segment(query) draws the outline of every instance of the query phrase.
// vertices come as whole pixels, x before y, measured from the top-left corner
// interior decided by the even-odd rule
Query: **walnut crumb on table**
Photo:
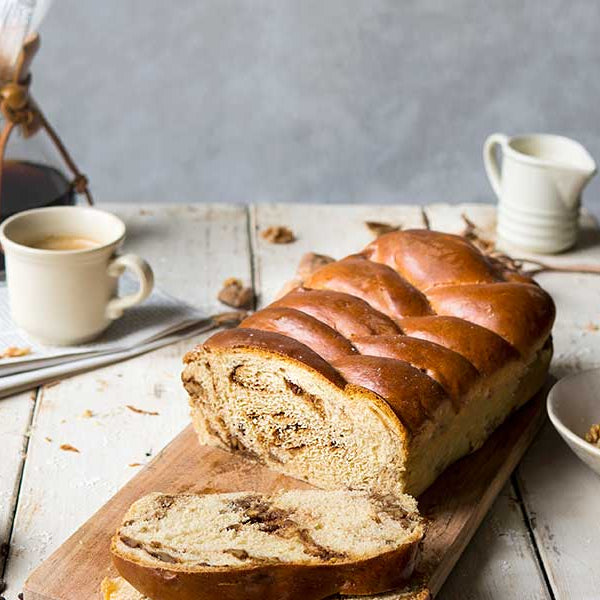
[[[295,235],[292,230],[284,226],[270,226],[261,232],[261,237],[269,243],[278,244],[286,244],[294,242],[296,239]]]
[[[241,280],[236,278],[228,278],[223,282],[223,286],[218,295],[218,300],[224,304],[236,308],[241,308],[248,309],[252,308],[254,298],[254,294],[252,288],[244,286]]]
[[[595,424],[590,427],[588,432],[586,433],[585,438],[587,442],[599,448],[600,448],[600,424]]]

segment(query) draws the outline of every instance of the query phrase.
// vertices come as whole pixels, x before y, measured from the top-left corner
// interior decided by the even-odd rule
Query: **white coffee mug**
[[[503,134],[495,133],[487,138],[483,151],[485,169],[493,189],[498,198],[497,242],[499,247],[510,251],[514,248],[541,253],[556,253],[570,248],[577,241],[581,191],[596,171],[596,164],[584,147],[576,141],[558,135],[534,134],[509,137]],[[495,152],[496,147],[500,148],[503,160],[501,170]]]
[[[73,345],[92,340],[105,330],[112,321],[122,316],[124,310],[141,302],[150,294],[153,286],[153,273],[147,262],[134,254],[115,255],[124,239],[126,230],[124,223],[114,215],[94,208],[65,206],[34,209],[20,213],[6,220],[0,227],[0,241],[5,255],[6,271],[11,314],[15,323],[35,339],[43,343],[53,345]],[[84,249],[52,250],[35,247],[36,242],[54,236],[70,236],[92,241],[93,245]],[[117,296],[118,278],[129,268],[139,280],[138,292],[122,297]]]

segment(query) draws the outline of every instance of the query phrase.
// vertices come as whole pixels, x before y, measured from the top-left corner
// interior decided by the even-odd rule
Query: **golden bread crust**
[[[402,490],[418,493],[432,481],[434,468],[417,478],[407,472],[418,453],[440,469],[478,446],[515,409],[539,389],[551,355],[550,334],[556,311],[551,297],[531,279],[483,253],[462,237],[426,230],[408,230],[384,234],[359,253],[321,267],[294,290],[245,320],[241,329],[215,334],[195,353],[189,353],[184,377],[198,424],[206,414],[209,429],[221,429],[220,445],[234,447],[228,440],[250,435],[254,456],[275,468],[326,488],[331,479],[322,440],[338,428],[341,437],[331,440],[331,453],[348,456],[332,463],[345,474],[344,463],[353,474],[352,485],[368,489],[377,478],[393,486],[393,467]],[[385,432],[396,434],[401,442],[393,450],[402,457],[397,465],[382,444],[394,445]],[[219,350],[210,374],[200,366],[202,353]],[[214,393],[216,377],[223,378],[240,367],[240,376]],[[304,374],[315,371],[339,389],[335,390],[306,379]],[[449,432],[464,439],[456,445],[444,437]],[[211,434],[203,430],[202,441],[211,444]],[[376,462],[382,470],[380,476],[370,471]],[[313,416],[304,410],[309,404],[319,413]],[[353,468],[352,461],[366,460],[360,468]],[[361,401],[366,416],[356,415]],[[361,436],[365,438],[354,446],[348,442]],[[360,433],[362,418],[370,422]],[[413,490],[403,487],[418,479]],[[379,423],[370,420],[376,413]],[[227,419],[220,413],[228,409]]]

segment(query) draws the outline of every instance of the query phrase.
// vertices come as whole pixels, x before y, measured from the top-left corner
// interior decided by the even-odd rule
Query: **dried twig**
[[[431,225],[428,214],[427,214],[426,210],[422,207],[421,208],[421,214],[423,221],[425,229],[430,230],[431,230]]]
[[[80,453],[79,449],[78,449],[70,444],[61,444],[60,446],[60,450],[72,452],[76,453]]]
[[[152,416],[158,416],[160,412],[153,411],[149,411],[141,409],[131,405],[126,405],[126,408],[135,413],[140,414]]]
[[[477,227],[466,215],[462,214],[462,218],[465,223],[465,230],[460,234],[472,243],[485,254],[500,263],[506,268],[518,272],[527,276],[532,276],[544,272],[560,272],[571,273],[600,274],[600,265],[588,265],[582,264],[560,265],[552,264],[535,259],[529,258],[514,258],[496,249],[493,242],[480,236],[477,230]],[[536,268],[526,268],[526,265],[535,265]]]

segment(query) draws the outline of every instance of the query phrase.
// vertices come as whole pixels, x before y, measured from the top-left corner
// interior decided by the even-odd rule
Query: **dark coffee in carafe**
[[[56,168],[26,161],[6,160],[3,166],[1,188],[1,218],[3,219],[20,211],[49,206],[70,205],[74,204],[74,193],[69,183],[63,174]]]

